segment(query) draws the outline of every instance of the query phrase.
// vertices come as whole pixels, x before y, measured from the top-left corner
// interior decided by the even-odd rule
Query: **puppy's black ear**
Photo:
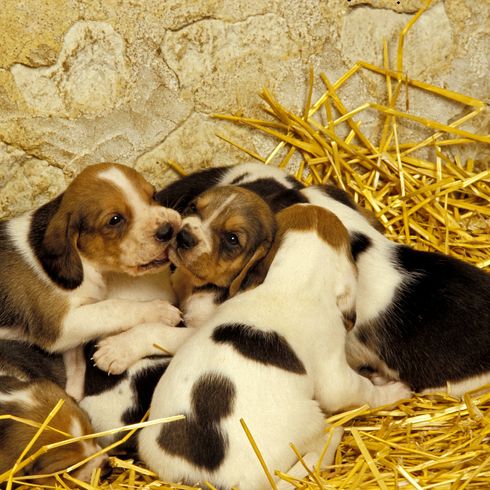
[[[172,183],[160,191],[155,196],[155,200],[162,205],[176,210],[181,213],[186,209],[190,202],[202,193],[216,185],[229,169],[226,167],[215,167],[196,172],[182,178]]]
[[[30,234],[30,239],[36,254],[48,276],[57,284],[66,289],[74,289],[80,285],[83,279],[83,266],[77,248],[77,241],[79,233],[80,221],[78,213],[67,211],[61,203],[61,197],[41,208],[33,216]],[[58,200],[56,209],[53,205]]]

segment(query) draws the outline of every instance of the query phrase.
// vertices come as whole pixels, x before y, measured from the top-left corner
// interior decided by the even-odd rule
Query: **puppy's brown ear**
[[[51,219],[47,225],[41,245],[38,252],[39,257],[44,269],[51,279],[57,284],[66,289],[74,289],[80,285],[83,279],[83,267],[77,247],[77,241],[79,233],[80,219],[75,213],[66,211],[62,205]]]
[[[268,270],[268,267],[260,263],[250,275],[251,269],[255,266],[267,255],[271,248],[270,246],[270,242],[263,242],[256,250],[252,256],[245,265],[241,271],[232,282],[229,288],[229,297],[233,297],[242,287],[248,288],[259,284],[263,281]]]

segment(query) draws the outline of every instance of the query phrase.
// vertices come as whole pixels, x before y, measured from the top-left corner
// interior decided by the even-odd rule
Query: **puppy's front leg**
[[[157,300],[142,302],[117,299],[110,299],[80,306],[71,309],[65,316],[60,334],[54,343],[49,347],[49,351],[65,351],[71,348],[102,336],[123,331],[142,323],[163,323],[170,326],[178,324],[181,318],[180,311],[167,301]]]
[[[321,407],[328,412],[334,412],[351,407],[366,404],[373,407],[391,404],[411,396],[411,391],[406,385],[400,382],[395,382],[380,386],[376,386],[368,379],[360,375],[349,366],[344,358],[339,362],[335,368],[331,364],[329,369],[322,368],[321,365],[317,372],[320,376],[315,379],[316,388],[315,391],[315,397],[319,402]]]
[[[67,351],[63,355],[63,359],[65,367],[66,377],[65,391],[78,402],[84,397],[84,389],[86,366],[85,358],[83,352],[83,347],[76,347]]]
[[[161,355],[165,354],[174,355],[180,347],[195,331],[193,328],[181,328],[171,327],[160,324],[141,324],[126,331],[119,334],[107,337],[99,341],[96,352],[94,354],[93,359],[98,368],[111,374],[119,374],[125,371],[133,364],[144,357],[152,355]],[[164,352],[156,346],[162,347],[166,351]]]

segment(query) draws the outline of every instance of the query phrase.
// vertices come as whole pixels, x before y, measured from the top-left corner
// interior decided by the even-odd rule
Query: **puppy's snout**
[[[155,234],[155,239],[160,242],[164,242],[169,241],[172,237],[174,233],[174,229],[170,223],[165,223],[164,225],[160,226],[157,230]]]
[[[195,237],[185,228],[184,228],[177,234],[176,238],[177,248],[190,249],[192,248],[196,245],[197,241]]]

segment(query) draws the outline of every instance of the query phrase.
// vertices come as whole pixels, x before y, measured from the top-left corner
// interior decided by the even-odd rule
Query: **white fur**
[[[37,400],[33,396],[32,389],[23,389],[21,390],[14,391],[10,393],[6,393],[0,392],[0,403],[16,403],[26,407],[32,407],[37,404]]]
[[[186,459],[170,454],[161,448],[157,441],[161,428],[156,426],[143,429],[139,438],[140,457],[164,479],[174,481],[182,478],[191,482],[207,480],[220,487],[238,486],[243,490],[268,488],[268,484],[238,420],[244,418],[262,453],[269,468],[286,471],[296,460],[288,444],[293,441],[302,453],[314,451],[323,432],[324,420],[321,408],[328,411],[365,403],[376,405],[393,402],[408,395],[408,390],[401,383],[377,387],[348,367],[344,352],[345,330],[334,290],[348,291],[351,308],[355,302],[354,268],[347,258],[324,243],[315,233],[289,232],[278,252],[263,284],[232,298],[221,305],[214,316],[182,346],[158,384],[152,401],[150,419],[190,412],[190,392],[196,380],[205,373],[214,372],[227,377],[235,386],[236,394],[231,415],[220,421],[220,428],[227,437],[228,445],[223,462],[214,472],[197,467]],[[210,337],[217,326],[232,323],[246,324],[262,331],[274,331],[283,336],[306,368],[307,375],[296,374],[271,365],[266,365],[242,356],[231,345],[215,343]]]

